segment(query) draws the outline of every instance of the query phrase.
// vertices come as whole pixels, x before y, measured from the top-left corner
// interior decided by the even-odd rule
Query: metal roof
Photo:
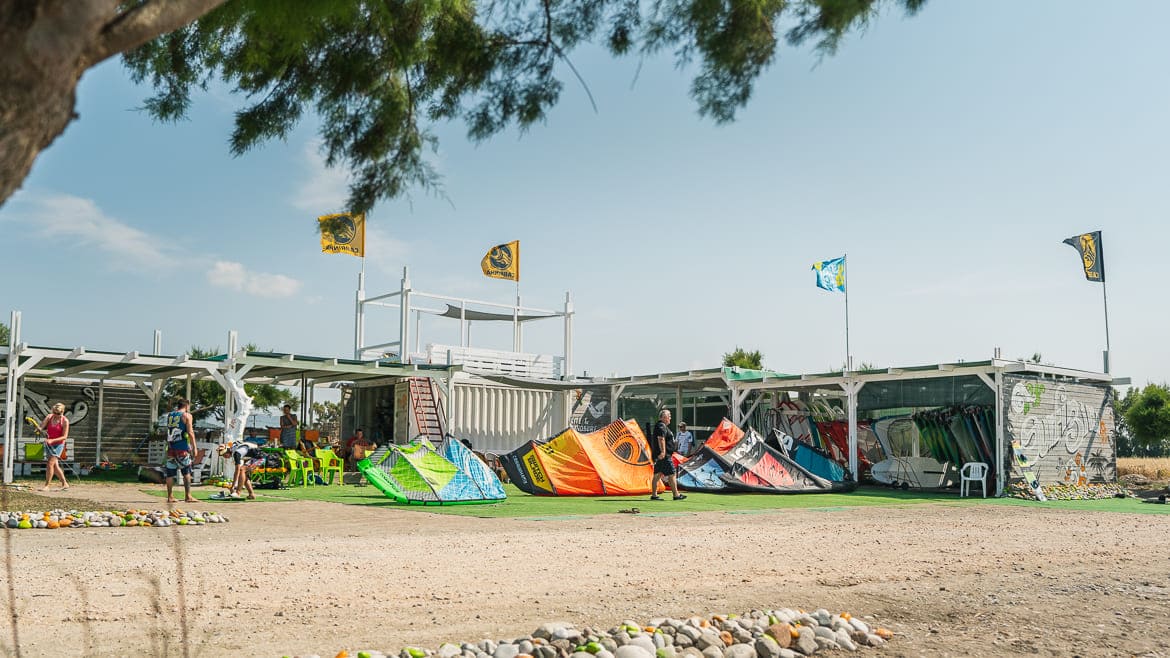
[[[212,373],[227,371],[230,362],[248,383],[297,383],[303,378],[319,383],[342,381],[352,382],[376,379],[413,376],[444,377],[450,372],[459,370],[460,366],[402,364],[385,360],[364,361],[282,353],[239,351],[232,360],[226,354],[202,359],[193,359],[188,355],[151,355],[132,351],[124,353],[87,349],[83,347],[65,348],[17,345],[19,375],[45,378],[138,383],[174,378],[213,379]],[[0,358],[6,360],[10,351],[8,347],[0,347]],[[0,368],[0,380],[7,378],[7,368]]]

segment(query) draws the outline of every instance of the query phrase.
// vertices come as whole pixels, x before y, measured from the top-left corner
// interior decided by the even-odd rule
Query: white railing
[[[564,358],[559,356],[534,354],[466,347],[432,344],[428,344],[425,353],[417,356],[426,363],[445,365],[461,364],[467,372],[485,373],[526,377],[551,378],[560,378],[564,371]]]

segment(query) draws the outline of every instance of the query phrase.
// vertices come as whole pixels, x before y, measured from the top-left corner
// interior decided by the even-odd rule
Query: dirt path
[[[560,620],[608,626],[624,619],[775,607],[829,608],[873,616],[900,634],[884,652],[889,655],[1165,655],[1170,587],[1170,517],[1032,510],[1012,507],[949,507],[944,505],[752,514],[715,513],[664,517],[618,515],[555,521],[476,519],[314,502],[220,504],[233,523],[170,532],[157,529],[30,531],[12,534],[18,625],[24,655],[181,655],[175,555],[182,555],[191,656],[333,654],[342,647],[394,650],[403,646],[526,634],[543,621]],[[126,486],[78,485],[74,494],[124,504],[158,507],[160,500]],[[0,629],[5,655],[11,655],[11,626]]]

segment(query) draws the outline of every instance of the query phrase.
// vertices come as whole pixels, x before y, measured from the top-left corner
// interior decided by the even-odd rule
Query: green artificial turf
[[[371,486],[321,486],[297,487],[281,490],[256,490],[257,500],[251,503],[305,500],[383,507],[425,512],[487,518],[528,518],[536,520],[552,520],[618,513],[622,509],[638,508],[641,516],[673,516],[689,513],[720,511],[735,514],[757,514],[806,509],[828,513],[846,513],[857,508],[933,504],[961,507],[980,505],[1014,506],[1044,509],[1155,514],[1170,514],[1170,505],[1146,504],[1134,499],[1114,499],[1091,501],[1052,501],[1043,503],[1010,498],[960,498],[954,493],[906,492],[877,487],[862,487],[850,494],[796,494],[780,495],[741,493],[733,494],[688,493],[685,501],[672,501],[668,494],[663,501],[651,501],[645,496],[591,497],[541,497],[524,494],[508,483],[505,488],[509,499],[499,503],[476,505],[407,505],[396,503]],[[192,494],[202,501],[220,489],[199,487]],[[162,485],[146,490],[161,497],[164,492]],[[243,504],[226,501],[224,505]]]

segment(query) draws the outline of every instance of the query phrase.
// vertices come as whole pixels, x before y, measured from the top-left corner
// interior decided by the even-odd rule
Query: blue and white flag
[[[830,291],[836,291],[845,292],[846,288],[845,279],[845,257],[837,258],[815,263],[813,264],[812,269],[816,271],[817,277],[816,285],[820,288]]]

